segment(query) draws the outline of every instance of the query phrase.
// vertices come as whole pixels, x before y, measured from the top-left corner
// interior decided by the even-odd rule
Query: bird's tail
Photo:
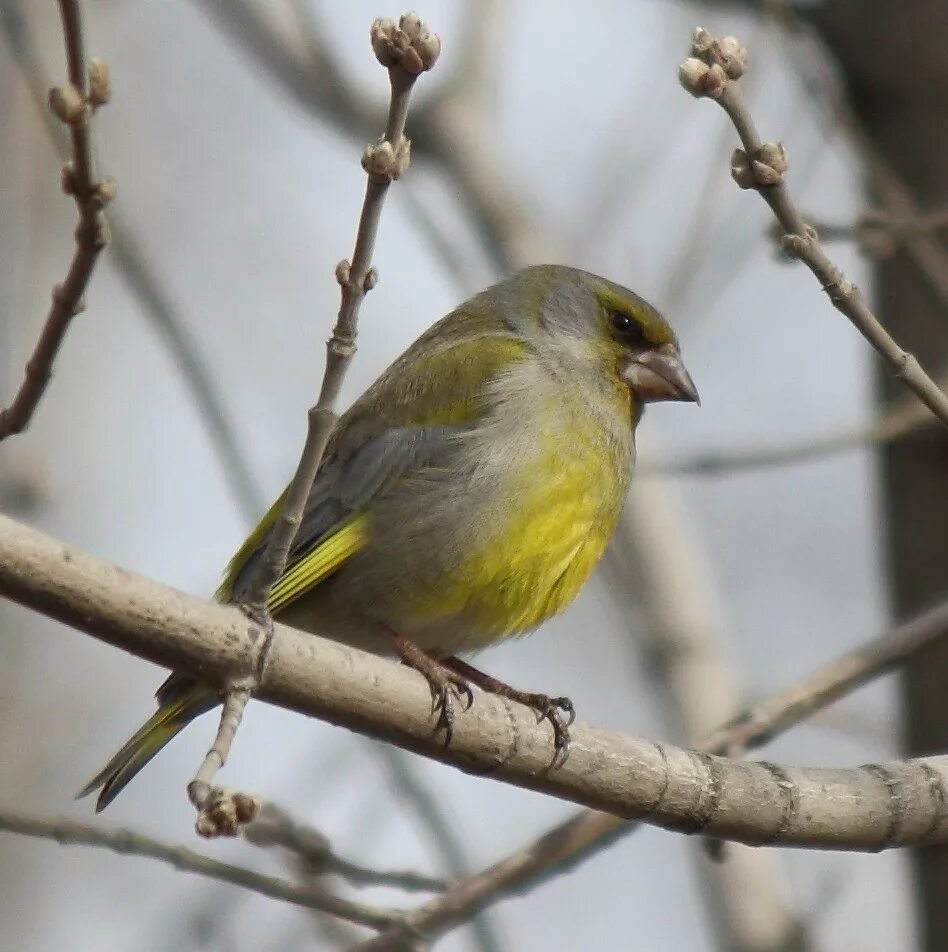
[[[159,709],[126,743],[97,775],[82,790],[76,797],[81,798],[101,788],[95,810],[101,813],[133,778],[167,743],[195,718],[220,703],[218,693],[206,685],[179,675],[172,675],[158,691]]]

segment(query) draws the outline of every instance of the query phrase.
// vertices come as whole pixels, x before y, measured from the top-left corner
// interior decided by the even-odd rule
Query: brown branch
[[[948,808],[943,783],[948,773],[948,756],[850,769],[810,769],[733,761],[580,724],[573,726],[571,756],[561,768],[550,770],[552,731],[525,708],[490,695],[479,695],[471,709],[457,717],[451,745],[446,751],[435,729],[427,683],[419,674],[393,662],[314,635],[275,624],[269,663],[262,675],[258,696],[263,700],[370,735],[459,768],[668,829],[749,843],[877,850],[903,845],[948,841]],[[71,548],[39,532],[0,515],[0,594],[169,669],[198,671],[211,683],[226,683],[258,655],[259,629],[238,609],[196,599]]]
[[[575,867],[580,861],[640,827],[596,811],[584,811],[551,829],[547,833],[470,878],[458,882],[441,895],[406,915],[401,925],[362,946],[359,952],[374,952],[397,947],[394,941],[406,931],[433,939],[463,923],[474,914],[499,901],[527,891]],[[948,601],[928,612],[830,662],[777,695],[757,705],[707,737],[697,748],[707,754],[736,753],[757,748],[859,687],[904,663],[907,659],[948,634]]]
[[[212,785],[216,773],[225,764],[245,708],[267,662],[272,632],[266,605],[270,589],[283,572],[335,420],[335,405],[346,372],[354,354],[359,311],[365,295],[378,281],[372,261],[384,199],[392,182],[406,172],[410,159],[410,143],[404,134],[411,92],[419,74],[433,68],[440,51],[440,41],[415,14],[405,14],[397,26],[390,20],[376,19],[370,38],[378,61],[388,69],[391,88],[390,106],[384,135],[379,143],[367,146],[361,159],[368,181],[359,222],[352,261],[341,261],[336,268],[336,277],[341,289],[341,305],[327,349],[326,365],[317,402],[309,411],[307,435],[297,468],[284,496],[266,547],[239,604],[252,619],[267,628],[252,666],[224,684],[225,701],[215,740],[188,789],[189,797],[198,811],[197,831],[205,836],[234,835],[242,824],[253,819],[259,806],[253,799]],[[251,804],[255,807],[242,814],[242,807]]]
[[[175,847],[133,831],[120,828],[107,828],[77,823],[66,819],[44,820],[0,809],[0,830],[43,839],[50,839],[64,845],[85,845],[107,849],[121,854],[147,857],[167,863],[176,869],[234,885],[273,898],[306,908],[320,911],[374,929],[384,928],[398,921],[401,914],[396,910],[372,906],[345,899],[313,885],[300,885],[238,866],[222,862],[185,847]]]
[[[783,247],[786,252],[802,260],[818,279],[835,307],[844,314],[884,360],[897,378],[903,381],[942,422],[948,425],[948,399],[923,369],[913,355],[903,350],[887,332],[860,291],[827,257],[813,228],[806,223],[791,198],[785,182],[785,175],[788,165],[786,151],[781,144],[761,140],[743,97],[738,80],[746,69],[747,51],[732,36],[720,41],[703,29],[695,31],[691,57],[680,68],[681,84],[694,95],[716,100],[729,116],[743,145],[732,157],[732,175],[739,186],[757,191],[769,206],[785,232]]]
[[[223,392],[189,328],[189,321],[172,301],[160,278],[154,273],[150,259],[132,227],[122,217],[118,207],[109,209],[110,260],[169,351],[171,364],[181,375],[217,454],[223,479],[230,487],[235,504],[248,524],[256,521],[266,502],[251,474],[251,468],[235,431]],[[0,27],[39,111],[54,148],[66,159],[71,151],[62,134],[62,126],[49,112],[46,102],[46,91],[49,85],[26,18],[16,5],[0,5]]]
[[[262,848],[282,848],[290,852],[298,862],[302,874],[309,878],[335,873],[357,887],[385,886],[409,892],[441,892],[449,885],[444,880],[407,870],[379,870],[362,866],[344,859],[335,853],[328,838],[317,830],[297,822],[285,811],[269,802],[261,810],[258,816],[244,831],[245,839]]]
[[[391,86],[390,108],[383,138],[379,144],[366,147],[362,161],[368,180],[352,260],[340,262],[335,272],[341,291],[341,303],[335,327],[328,343],[326,367],[317,402],[310,412],[307,437],[297,470],[288,488],[280,514],[274,526],[268,545],[244,602],[251,613],[264,613],[268,592],[283,570],[335,419],[335,404],[346,372],[354,354],[359,310],[365,295],[375,284],[377,276],[371,264],[383,204],[390,184],[407,170],[410,159],[410,145],[404,133],[411,92],[419,73],[434,66],[440,49],[440,40],[416,17],[405,15],[397,27],[390,21],[377,20],[373,27],[373,46],[381,63],[388,68]],[[405,45],[404,53],[398,51],[399,44]]]
[[[49,106],[58,118],[69,126],[73,160],[63,169],[62,188],[74,197],[80,216],[75,232],[75,250],[64,281],[53,288],[51,305],[42,331],[27,364],[23,381],[8,407],[0,411],[0,441],[27,428],[51,378],[53,366],[72,320],[83,308],[83,297],[99,254],[108,241],[108,232],[102,210],[114,194],[114,183],[96,181],[92,157],[90,123],[94,110],[107,101],[110,93],[108,70],[99,59],[86,63],[79,0],[60,0],[66,55],[68,84],[50,90]]]

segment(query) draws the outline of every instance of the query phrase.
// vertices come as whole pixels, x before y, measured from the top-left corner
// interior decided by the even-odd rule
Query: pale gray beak
[[[667,344],[630,357],[620,371],[620,377],[643,402],[670,401],[689,401],[700,405],[700,399],[695,385],[683,364],[680,355],[674,345]]]

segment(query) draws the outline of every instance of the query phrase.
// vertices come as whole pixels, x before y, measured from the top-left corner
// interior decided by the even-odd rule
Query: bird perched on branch
[[[617,523],[634,463],[634,432],[646,403],[665,400],[698,401],[698,393],[680,358],[676,335],[661,315],[633,292],[592,274],[561,266],[530,267],[473,297],[428,330],[398,358],[337,422],[313,486],[287,566],[270,593],[267,607],[279,621],[374,652],[394,654],[426,676],[447,742],[457,700],[472,701],[471,684],[527,705],[553,725],[556,763],[567,755],[573,707],[567,698],[517,691],[455,657],[531,630],[572,602],[603,553]],[[104,808],[154,755],[192,719],[220,703],[219,689],[178,671],[158,689],[159,709],[80,794],[101,788],[96,810]],[[241,602],[263,553],[283,499],[273,506],[231,561],[217,596],[223,602]]]

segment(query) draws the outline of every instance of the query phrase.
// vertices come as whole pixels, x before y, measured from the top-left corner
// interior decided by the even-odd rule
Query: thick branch
[[[846,770],[785,768],[770,764],[736,762],[583,725],[574,726],[571,756],[563,767],[550,772],[551,733],[547,725],[537,726],[530,710],[481,694],[471,710],[457,719],[451,748],[445,751],[433,729],[429,691],[423,678],[410,670],[334,642],[277,625],[258,694],[263,700],[386,740],[465,770],[567,799],[629,819],[639,819],[669,829],[750,843],[875,850],[917,843],[948,842],[948,812],[945,801],[948,756]],[[235,608],[204,602],[70,548],[37,531],[0,516],[0,594],[165,667],[193,671],[209,682],[224,684],[256,654],[260,628]]]
[[[587,857],[637,829],[638,825],[600,812],[586,811],[576,814],[537,839],[471,877],[460,881],[438,897],[407,914],[398,927],[366,943],[359,952],[378,952],[391,947],[407,930],[434,939],[500,900],[526,892],[549,879],[570,870]],[[933,642],[948,635],[948,602],[832,661],[779,694],[753,707],[729,724],[713,732],[698,748],[707,753],[731,753],[756,748],[862,685],[897,666]]]
[[[60,0],[66,53],[68,85],[53,89],[50,94],[50,107],[60,120],[69,125],[73,159],[63,172],[63,190],[74,196],[79,213],[79,222],[75,231],[75,251],[64,281],[53,288],[51,305],[42,331],[26,367],[24,378],[10,405],[0,412],[0,440],[23,431],[28,425],[50,381],[54,362],[73,318],[82,310],[84,294],[99,254],[109,238],[102,210],[112,194],[112,186],[97,182],[94,173],[89,125],[94,108],[108,99],[108,73],[101,61],[86,64],[79,0]],[[87,79],[87,67],[94,72],[92,85]]]

